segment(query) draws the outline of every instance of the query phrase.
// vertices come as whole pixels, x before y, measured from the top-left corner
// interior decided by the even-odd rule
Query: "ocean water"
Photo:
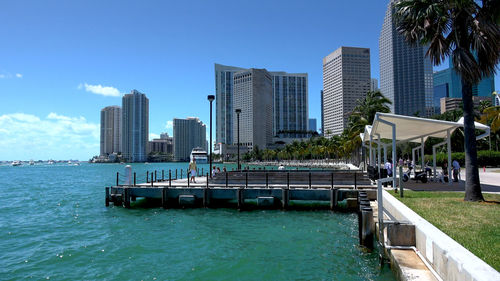
[[[188,209],[182,210],[154,208],[142,208],[126,209],[119,207],[104,207],[104,187],[115,184],[116,172],[124,171],[124,165],[114,164],[84,164],[80,166],[70,166],[66,164],[23,166],[16,167],[0,166],[0,280],[42,279],[59,280],[396,280],[386,266],[381,272],[378,266],[378,253],[367,253],[357,246],[357,219],[355,214],[324,211],[301,211],[259,210],[239,212],[233,209]],[[144,181],[146,170],[187,169],[187,163],[133,164],[133,170],[137,172],[138,181]],[[209,165],[198,165],[206,170]]]

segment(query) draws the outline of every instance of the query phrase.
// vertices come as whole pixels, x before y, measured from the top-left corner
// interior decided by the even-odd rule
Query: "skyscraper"
[[[393,21],[394,5],[398,0],[391,0],[388,5],[379,40],[380,60],[380,89],[383,95],[393,102],[390,108],[393,113],[404,115],[410,115],[430,116],[434,114],[433,99],[433,80],[432,65],[430,59],[424,56],[428,47],[420,46],[412,46],[407,43],[402,35],[399,34]]]
[[[273,135],[277,135],[280,131],[283,132],[303,132],[307,131],[308,123],[308,77],[307,73],[302,73],[294,74],[283,72],[269,72],[272,76],[273,104]]]
[[[290,73],[278,71],[276,72],[269,72],[273,79],[272,83],[273,97],[273,135],[276,135],[278,131],[307,131],[308,109],[308,77],[307,73]],[[234,108],[234,81],[233,77],[236,72],[249,70],[244,68],[215,64],[216,104],[216,142],[219,143],[231,144],[237,142],[232,138],[234,134],[233,130],[235,117]]]
[[[122,111],[120,106],[109,106],[101,109],[101,116],[100,139],[100,156],[106,156],[110,154],[115,153],[121,152],[121,126]]]
[[[233,107],[236,109],[241,109],[240,120],[240,141],[241,145],[253,148],[257,146],[261,149],[265,149],[268,145],[272,143],[273,101],[272,96],[272,76],[267,70],[263,69],[250,69],[234,73],[234,102]],[[233,142],[237,145],[237,116],[233,113]]]
[[[323,90],[320,91],[321,108],[321,126],[320,131],[321,129],[321,135],[323,136],[325,132],[324,131],[324,98],[323,100],[324,94]]]
[[[309,120],[308,131],[317,131],[317,122],[316,118],[310,118]]]
[[[229,144],[233,143],[232,121],[234,112],[233,105],[233,76],[235,72],[245,70],[244,68],[215,64],[215,68],[216,106],[216,143],[222,143]]]
[[[349,115],[353,110],[357,103],[357,99],[363,99],[370,90],[370,50],[367,48],[341,47],[323,59],[323,103],[324,125],[323,132],[325,136],[338,135],[342,133],[347,124]]]
[[[189,117],[185,119],[174,118],[173,123],[173,139],[174,161],[189,161],[191,152],[192,152],[193,148],[199,147],[206,150],[206,125],[201,122],[199,118],[193,117]]]
[[[130,94],[124,95],[122,99],[122,147],[123,157],[126,161],[133,162],[145,162],[147,159],[147,152],[149,129],[149,101],[146,95],[136,90],[132,90]]]

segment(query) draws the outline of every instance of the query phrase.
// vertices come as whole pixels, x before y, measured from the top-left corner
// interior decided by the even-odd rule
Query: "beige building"
[[[206,150],[206,125],[201,122],[198,117],[189,117],[184,119],[173,118],[173,145],[174,161],[189,161],[192,150],[196,147],[200,147]]]
[[[102,109],[101,111],[100,142],[100,156],[106,156],[115,153],[121,152],[121,125],[122,111],[120,106],[109,106]]]
[[[252,149],[257,145],[260,149],[264,149],[272,143],[273,117],[273,100],[272,75],[265,69],[256,69],[252,68],[234,74],[234,96],[233,111],[236,109],[241,109],[240,120],[240,145],[248,147]],[[237,114],[233,114],[233,144],[237,144]]]
[[[357,100],[365,97],[371,86],[370,61],[370,50],[367,48],[345,47],[341,47],[323,59],[323,119],[324,125],[323,132],[326,137],[341,134],[347,125],[349,115],[357,104]]]
[[[457,109],[459,109],[463,107],[462,100],[462,98],[449,98],[445,97],[440,99],[440,110],[441,114],[446,113],[444,112],[451,111]],[[480,101],[486,100],[490,101],[493,100],[489,97],[472,96],[474,97],[473,98],[474,107],[478,107],[480,103]]]

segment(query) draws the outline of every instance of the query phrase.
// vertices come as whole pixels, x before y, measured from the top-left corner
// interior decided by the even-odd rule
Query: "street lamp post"
[[[210,132],[209,151],[210,152],[209,159],[209,167],[210,179],[212,176],[211,170],[212,168],[212,103],[215,99],[215,96],[213,95],[208,95],[208,97],[207,98],[210,103]]]
[[[237,164],[238,170],[241,170],[240,161],[240,121],[239,123],[240,117],[241,109],[236,109],[235,111],[237,115],[237,155],[238,153],[237,160]]]

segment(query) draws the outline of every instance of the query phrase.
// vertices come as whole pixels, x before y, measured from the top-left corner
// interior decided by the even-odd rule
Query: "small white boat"
[[[21,161],[15,160],[17,161],[13,161],[11,164],[11,166],[18,166],[22,165]]]
[[[53,160],[49,160],[47,164],[52,165],[55,163]]]
[[[199,147],[195,147],[197,148],[193,148],[193,149],[190,156],[190,160],[192,163],[193,159],[199,164],[205,164],[209,161],[208,160],[207,152],[203,149]]]
[[[29,161],[29,165],[34,165],[34,161],[32,159]]]

